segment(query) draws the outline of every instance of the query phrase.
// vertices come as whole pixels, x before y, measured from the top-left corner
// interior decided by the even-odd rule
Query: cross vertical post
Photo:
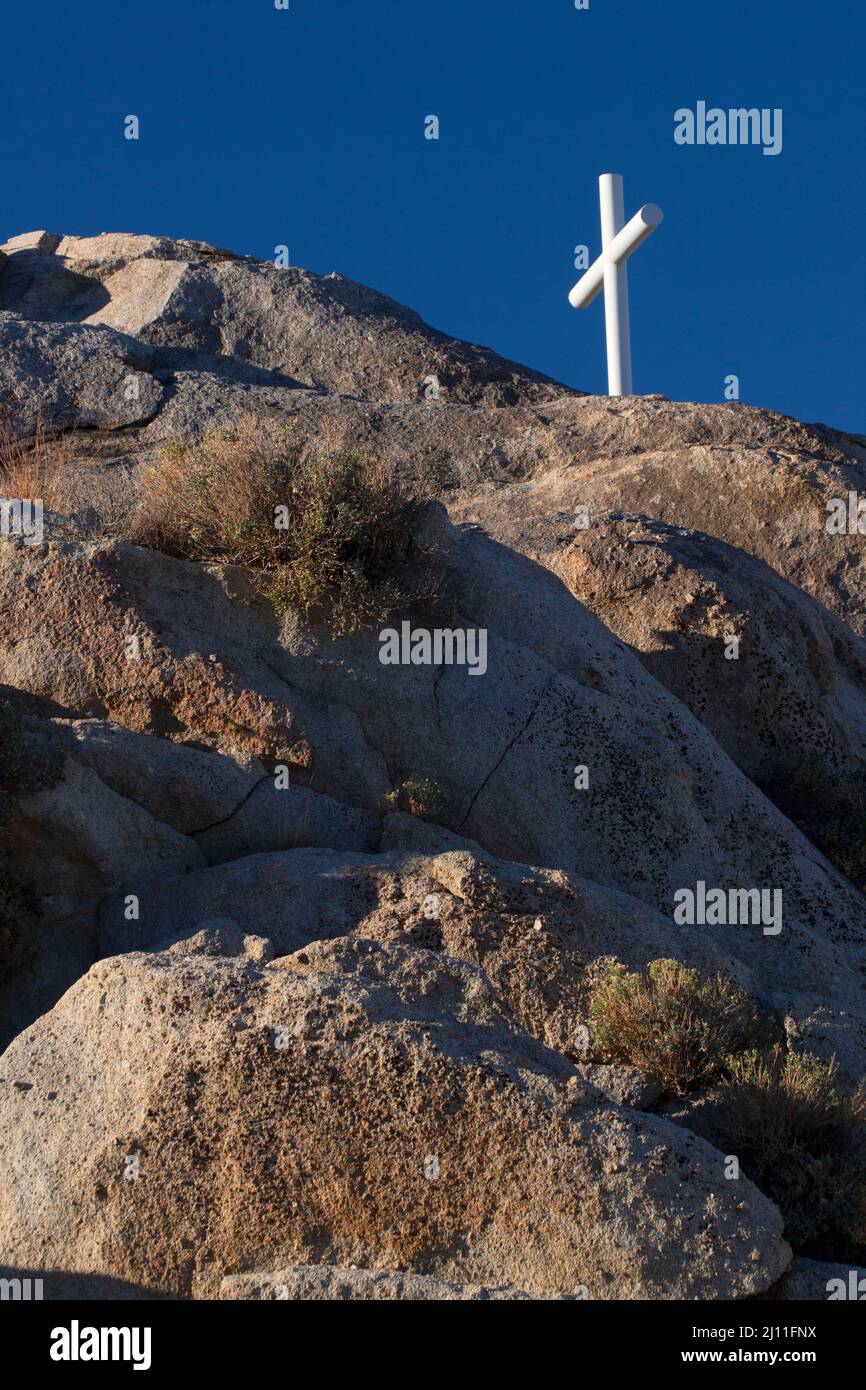
[[[609,396],[632,395],[632,377],[628,293],[627,260],[615,262],[609,253],[610,246],[617,234],[624,226],[624,198],[622,175],[607,173],[601,175],[599,180],[602,250],[604,258],[604,300]]]

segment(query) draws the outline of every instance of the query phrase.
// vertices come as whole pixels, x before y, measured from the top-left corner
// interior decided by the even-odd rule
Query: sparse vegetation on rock
[[[793,1054],[779,1045],[768,1051],[752,1051],[730,1059],[727,1079],[710,1094],[700,1113],[699,1129],[725,1152],[737,1155],[745,1174],[779,1205],[785,1219],[787,1237],[798,1254],[826,1259],[854,1260],[862,1263],[866,1254],[866,1088],[862,1083],[855,1089],[841,1085],[837,1067],[808,1054]]]
[[[751,1002],[746,992],[720,974],[709,978],[671,958],[651,961],[644,972],[629,972],[618,962],[610,963],[593,991],[590,1013],[593,1042],[605,1059],[634,1065],[651,1074],[672,1095],[683,1095],[717,1080],[728,1071],[729,1057],[773,1036],[773,1026]]]
[[[386,795],[386,803],[391,811],[405,811],[420,818],[435,821],[443,815],[446,805],[446,800],[441,788],[431,779],[407,779]]]
[[[293,609],[307,618],[324,616],[336,637],[385,620],[392,612],[431,601],[437,587],[430,555],[420,553],[411,536],[422,505],[443,487],[443,458],[421,454],[420,463],[399,473],[371,451],[346,448],[319,450],[307,446],[296,428],[268,418],[242,418],[233,429],[211,432],[198,445],[176,440],[164,446],[159,461],[143,475],[141,509],[133,527],[132,538],[185,558],[225,560],[261,571],[261,585],[278,615]]]
[[[634,1064],[657,1079],[671,1096],[691,1098],[683,1117],[722,1151],[737,1158],[744,1172],[779,1205],[786,1222],[786,1234],[798,1254],[828,1259],[862,1259],[866,1251],[866,1084],[842,1086],[836,1062],[786,1050],[774,1022],[755,1008],[744,991],[722,977],[709,978],[672,960],[651,961],[644,972],[629,973],[618,962],[608,963],[593,991],[590,1015],[593,1042],[606,1059]]]
[[[69,472],[72,466],[72,446],[69,436],[46,434],[41,416],[36,416],[32,437],[22,437],[12,429],[8,418],[0,421],[0,497],[43,501],[44,508],[61,509],[68,500]]]

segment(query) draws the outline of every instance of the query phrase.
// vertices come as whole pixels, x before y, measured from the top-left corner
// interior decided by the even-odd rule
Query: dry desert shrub
[[[593,986],[590,1009],[593,1044],[607,1060],[632,1064],[655,1076],[671,1096],[692,1096],[681,1120],[726,1154],[737,1156],[744,1174],[778,1205],[785,1219],[786,1235],[798,1253],[818,1258],[862,1261],[866,1255],[866,1085],[851,1091],[840,1084],[836,1063],[786,1051],[776,1025],[753,1005],[744,991],[722,976],[707,977],[672,960],[656,960],[644,972],[628,973],[619,962],[608,963]]]
[[[436,460],[435,477],[426,474],[424,459],[399,471],[369,450],[353,449],[326,438],[315,446],[306,443],[293,423],[247,415],[230,429],[212,432],[197,446],[178,440],[164,448],[160,462],[143,476],[141,505],[130,539],[188,558],[221,559],[259,571],[260,585],[278,615],[290,610],[325,620],[336,637],[382,621],[392,613],[431,601],[439,589],[434,559],[414,542],[412,534],[422,506],[437,492],[442,460]]]
[[[668,1093],[679,1096],[712,1082],[724,1074],[729,1055],[772,1040],[773,1026],[752,1003],[745,991],[721,975],[710,978],[669,958],[650,962],[645,973],[629,973],[620,963],[612,962],[593,989],[590,1008],[590,1022],[593,1044],[607,1060],[634,1065],[655,1077]]]
[[[779,1206],[785,1218],[787,1236],[798,1253],[824,1258],[861,1261],[866,1253],[866,1089],[862,1083],[853,1093],[840,1088],[836,1065],[807,1054],[792,1054],[777,1046],[765,1053],[753,1050],[730,1060],[728,1078],[709,1095],[701,1110],[701,1130],[726,1153],[736,1154],[746,1175]]]

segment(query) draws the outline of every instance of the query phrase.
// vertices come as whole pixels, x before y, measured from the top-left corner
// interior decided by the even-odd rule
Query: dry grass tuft
[[[34,500],[41,499],[46,509],[62,511],[68,500],[68,480],[73,461],[73,446],[69,436],[46,436],[42,423],[38,421],[33,439],[20,439],[14,435],[7,422],[0,424],[0,496],[11,499]]]

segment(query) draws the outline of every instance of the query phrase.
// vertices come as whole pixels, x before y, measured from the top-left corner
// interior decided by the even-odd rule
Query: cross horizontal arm
[[[569,302],[573,308],[587,307],[602,290],[604,282],[604,267],[606,259],[618,264],[624,262],[663,221],[663,212],[656,204],[650,203],[643,206],[612,240],[609,245],[586,272],[569,293]]]

